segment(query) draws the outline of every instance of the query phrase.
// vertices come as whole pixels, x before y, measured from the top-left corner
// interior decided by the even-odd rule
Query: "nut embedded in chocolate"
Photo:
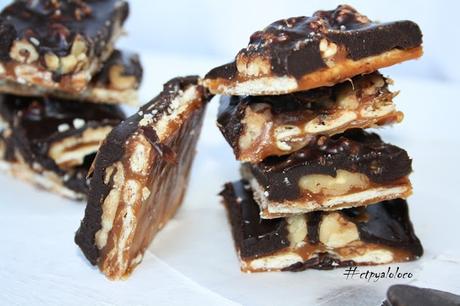
[[[241,268],[243,272],[276,271],[300,271],[308,268],[319,269],[331,269],[337,267],[353,265],[367,265],[406,261],[416,259],[423,254],[423,249],[418,239],[415,235],[409,218],[407,203],[401,199],[382,202],[363,207],[345,209],[332,212],[315,212],[283,218],[268,220],[259,218],[259,209],[254,200],[252,191],[247,181],[242,180],[225,184],[224,189],[220,194],[223,198],[223,202],[227,210],[237,251],[241,262]]]
[[[135,114],[113,129],[102,145],[95,159],[88,202],[81,225],[76,234],[75,240],[91,263],[98,266],[103,273],[111,279],[119,279],[128,276],[141,261],[145,251],[156,234],[174,214],[181,203],[185,192],[195,151],[195,146],[200,133],[206,102],[211,98],[200,84],[198,77],[176,78],[166,83],[162,92],[143,107]]]
[[[350,129],[343,133],[328,137],[319,135],[315,137],[303,148],[289,155],[277,157],[270,157],[257,164],[243,164],[242,169],[243,177],[249,180],[254,191],[256,200],[261,207],[263,218],[271,218],[320,210],[334,210],[341,208],[365,205],[384,200],[399,198],[405,198],[411,194],[412,188],[407,176],[412,172],[411,160],[405,150],[390,144],[384,143],[377,134],[366,132],[360,129]]]
[[[0,92],[9,93],[24,96],[36,96],[45,94],[72,100],[98,103],[113,104],[119,104],[138,105],[138,93],[137,91],[142,80],[143,70],[138,54],[122,50],[114,50],[109,58],[103,64],[102,68],[97,74],[92,77],[91,81],[86,88],[80,91],[76,92],[67,88],[57,88],[51,89],[38,85],[23,84],[7,79],[0,83]],[[45,54],[45,61],[51,65],[58,64],[58,60],[55,55]],[[33,74],[35,70],[31,72]]]
[[[308,91],[278,96],[222,96],[217,122],[219,128],[231,146],[238,160],[253,163],[260,162],[269,156],[277,156],[289,154],[298,150],[305,146],[310,140],[318,135],[334,135],[351,128],[365,128],[394,123],[402,120],[403,114],[397,110],[391,99],[396,95],[387,89],[390,81],[377,72],[368,75],[355,77],[350,80],[331,87],[324,87]]]
[[[401,21],[385,23],[374,22],[347,5],[340,5],[335,10],[315,12],[312,17],[296,17],[280,20],[253,34],[247,47],[242,49],[236,56],[233,62],[213,69],[206,75],[204,83],[212,93],[230,95],[273,95],[289,93],[324,86],[331,86],[353,76],[369,72],[407,60],[422,56],[422,34],[416,23],[409,21]]]

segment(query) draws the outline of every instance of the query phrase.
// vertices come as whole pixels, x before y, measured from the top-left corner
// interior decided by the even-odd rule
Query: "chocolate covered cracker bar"
[[[126,117],[118,106],[90,104],[45,97],[22,97],[10,95],[0,95],[0,136],[0,156],[2,168],[13,175],[38,186],[73,199],[84,199],[88,192],[88,183],[86,177],[93,159],[101,142],[115,125]]]
[[[195,146],[200,133],[206,103],[210,97],[202,86],[198,85],[198,77],[175,78],[164,85],[164,90],[155,98],[141,108],[139,112],[120,124],[109,134],[99,150],[94,165],[88,203],[81,225],[76,234],[75,240],[89,261],[94,265],[98,265],[101,271],[110,279],[119,279],[128,276],[141,261],[145,251],[156,234],[174,214],[181,203],[186,190],[191,167],[195,152]]]
[[[351,129],[341,134],[337,134],[331,137],[321,136],[315,137],[303,148],[289,155],[278,157],[270,157],[257,164],[242,164],[242,171],[243,177],[249,180],[254,191],[254,196],[261,208],[261,217],[266,218],[274,218],[320,210],[333,210],[370,204],[384,200],[407,197],[413,192],[408,176],[411,171],[411,160],[405,150],[390,144],[384,143],[377,134],[366,132],[360,129]]]
[[[311,17],[295,17],[274,22],[263,30],[256,32],[251,36],[249,45],[238,53],[234,62],[215,68],[208,73],[204,83],[212,93],[231,95],[275,95],[301,91],[323,86],[331,86],[353,76],[369,72],[404,61],[420,57],[422,53],[422,35],[418,25],[410,21],[401,21],[385,23],[374,22],[348,5],[342,5],[331,11],[318,11]]]
[[[449,292],[428,288],[422,288],[406,285],[392,285],[387,292],[387,300],[381,306],[456,306],[460,305],[460,296]]]
[[[121,0],[102,0],[84,1],[58,0],[54,1],[46,0],[24,0],[14,2],[5,8],[0,14],[0,35],[2,39],[0,45],[0,79],[30,85],[35,85],[45,89],[77,92],[85,88],[95,73],[102,67],[102,63],[109,57],[113,50],[114,43],[122,32],[122,26],[128,15],[128,3]]]
[[[392,101],[394,94],[387,89],[390,81],[378,73],[363,76],[359,76],[332,87],[323,87],[308,91],[276,96],[222,96],[217,122],[221,131],[231,146],[238,160],[254,163],[259,162],[269,156],[277,156],[289,154],[303,147],[313,138],[318,135],[331,135],[339,133],[351,128],[366,128],[402,121],[403,113],[397,111]]]
[[[407,203],[401,199],[386,201],[364,207],[352,208],[330,212],[316,212],[277,219],[268,220],[260,218],[258,205],[254,201],[251,189],[248,183],[244,180],[226,184],[224,189],[221,193],[231,224],[234,241],[241,264],[241,270],[245,272],[274,271],[299,271],[310,268],[317,269],[329,269],[346,266],[357,265],[371,265],[405,261],[417,259],[423,252],[420,242],[415,235],[409,218]]]
[[[51,89],[37,85],[22,84],[12,80],[6,79],[0,81],[0,91],[17,95],[32,96],[42,95],[52,93],[51,95],[75,101],[81,101],[98,103],[138,105],[138,94],[137,90],[141,82],[143,71],[139,58],[137,54],[119,50],[115,50],[111,55],[108,60],[104,62],[102,68],[91,80],[87,87],[78,92],[61,87],[55,89]]]

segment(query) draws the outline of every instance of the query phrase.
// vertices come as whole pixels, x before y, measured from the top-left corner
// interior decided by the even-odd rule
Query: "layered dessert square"
[[[92,172],[89,198],[84,217],[74,239],[89,261],[96,266],[110,279],[126,278],[142,260],[145,251],[157,233],[175,213],[182,201],[185,193],[207,102],[211,98],[200,84],[198,77],[192,76],[183,78],[175,78],[165,84],[164,89],[159,95],[146,104],[135,114],[114,128],[104,141],[97,154]]]
[[[120,0],[104,0],[82,1],[58,0],[54,1],[44,0],[28,1],[15,1],[3,9],[0,15],[0,34],[2,38],[0,46],[0,80],[16,82],[21,84],[34,85],[44,89],[70,91],[78,92],[86,87],[92,78],[100,69],[104,61],[108,59],[114,48],[114,43],[122,33],[122,26],[128,15],[129,10],[127,2]]]
[[[1,168],[14,176],[22,179],[42,188],[49,190],[73,199],[83,199],[87,197],[89,184],[86,177],[99,146],[111,129],[125,119],[123,111],[117,106],[72,101],[49,97],[25,97],[9,95],[0,95],[0,150]]]
[[[346,266],[383,264],[413,260],[423,255],[423,248],[413,230],[409,217],[407,202],[401,199],[380,202],[364,207],[351,208],[329,212],[314,212],[276,219],[269,220],[260,218],[259,206],[255,203],[250,185],[247,181],[241,180],[233,183],[227,183],[220,194],[227,211],[231,226],[236,249],[241,263],[241,270],[245,272],[278,271],[301,271],[307,269],[329,269]]]
[[[238,160],[253,163],[257,163],[270,156],[277,156],[289,154],[303,147],[313,138],[318,135],[333,135],[351,128],[364,128],[375,127],[400,122],[403,118],[403,113],[397,110],[392,100],[396,94],[389,90],[388,86],[391,81],[377,72],[368,75],[358,76],[332,87],[323,87],[303,92],[276,96],[221,96],[217,124],[227,141],[231,146]]]
[[[312,139],[306,146],[291,154],[278,157],[270,157],[257,164],[246,163],[242,165],[242,176],[250,182],[254,192],[254,196],[261,209],[261,217],[266,218],[274,218],[320,210],[325,211],[366,205],[385,200],[400,198],[406,198],[413,192],[408,176],[412,172],[411,160],[406,151],[396,146],[383,142],[377,134],[366,132],[361,129],[350,129],[341,134],[337,134],[330,137],[319,135]]]
[[[354,76],[367,73],[408,60],[422,56],[422,34],[417,24],[408,20],[402,21],[380,23],[371,20],[348,5],[340,5],[335,10],[315,12],[312,17],[300,16],[277,21],[251,35],[248,46],[239,51],[233,62],[213,69],[206,75],[204,83],[212,93],[230,95],[278,95],[325,86],[331,86]]]

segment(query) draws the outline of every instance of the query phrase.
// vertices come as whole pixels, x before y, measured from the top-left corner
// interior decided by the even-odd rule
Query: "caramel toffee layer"
[[[256,199],[263,210],[263,217],[279,217],[275,214],[295,214],[318,210],[326,210],[370,204],[374,202],[402,197],[405,198],[411,194],[411,186],[407,177],[411,171],[411,160],[405,150],[390,144],[384,143],[377,134],[365,132],[361,129],[350,129],[343,133],[328,137],[319,135],[314,138],[303,148],[291,154],[278,157],[270,157],[257,164],[243,164],[242,169],[243,176],[250,181],[256,195]]]
[[[15,95],[34,96],[49,94],[59,97],[79,101],[114,104],[125,104],[134,105],[138,103],[138,95],[137,90],[142,80],[143,70],[138,54],[119,50],[114,50],[110,57],[104,62],[102,68],[97,74],[92,77],[91,81],[86,88],[78,92],[64,88],[51,89],[37,85],[22,84],[6,79],[0,81],[0,92],[10,93]]]
[[[403,306],[405,305],[409,306],[413,305],[420,306],[456,306],[460,305],[460,295],[453,294],[448,292],[427,288],[422,288],[406,285],[392,285],[387,292],[387,300],[381,306]]]
[[[85,211],[85,215],[76,234],[75,241],[92,264],[97,265],[106,276],[112,279],[126,278],[141,260],[146,249],[156,234],[173,215],[181,203],[186,189],[191,166],[194,157],[196,143],[200,133],[206,102],[211,98],[199,83],[198,77],[175,78],[164,85],[164,90],[132,116],[113,129],[99,149],[93,168],[88,204]]]
[[[308,91],[276,96],[222,96],[217,120],[219,128],[232,148],[238,160],[254,163],[259,162],[269,156],[278,156],[288,154],[300,149],[318,134],[329,135],[340,133],[351,128],[366,128],[402,121],[403,113],[397,111],[392,101],[395,94],[389,91],[388,86],[389,80],[376,72],[369,75],[359,76],[331,87],[324,87]]]
[[[321,269],[330,269],[343,266],[379,264],[413,260],[424,254],[419,239],[415,236],[409,216],[407,202],[401,199],[386,201],[364,207],[352,208],[330,212],[317,212],[285,218],[266,220],[259,217],[259,209],[253,198],[252,192],[248,182],[242,180],[231,183],[227,183],[220,194],[227,210],[237,251],[241,261],[241,267],[244,272],[279,270],[290,271],[299,271],[310,268]]]
[[[295,17],[274,22],[261,31],[256,32],[250,37],[249,45],[238,53],[234,62],[215,68],[206,75],[205,83],[213,93],[220,93],[242,95],[280,94],[323,86],[328,86],[353,76],[421,56],[422,33],[416,23],[409,21],[401,21],[385,23],[374,22],[348,5],[340,5],[335,10],[315,12],[312,17]]]
[[[1,132],[5,148],[2,159],[12,164],[21,164],[28,171],[35,172],[37,176],[41,175],[46,178],[52,176],[57,183],[74,192],[77,197],[85,197],[88,191],[86,176],[99,144],[113,127],[126,117],[119,107],[77,102],[48,97],[22,97],[10,95],[0,95],[0,116],[5,126]]]
[[[0,60],[2,64],[0,71],[4,78],[22,83],[33,84],[50,88],[61,87],[78,91],[85,87],[91,76],[99,70],[103,61],[107,59],[112,51],[114,42],[121,33],[121,28],[128,15],[129,8],[127,2],[120,0],[104,0],[82,1],[59,0],[55,1],[43,0],[36,1],[15,1],[0,12],[0,34],[2,38],[0,45]]]

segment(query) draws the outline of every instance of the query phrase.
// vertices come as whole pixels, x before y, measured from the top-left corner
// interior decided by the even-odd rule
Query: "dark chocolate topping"
[[[28,140],[35,142],[45,141],[50,139],[63,138],[75,133],[78,129],[73,126],[74,119],[83,119],[85,123],[84,127],[93,124],[101,125],[108,124],[114,125],[124,119],[125,115],[119,106],[100,104],[84,103],[51,97],[25,97],[10,95],[0,95],[0,114],[4,118],[14,127],[23,129]],[[68,130],[64,132],[59,132],[58,127],[63,124],[68,125]]]
[[[422,34],[416,23],[409,21],[401,21],[386,23],[373,22],[348,5],[340,5],[335,10],[315,12],[312,17],[295,17],[274,22],[261,31],[256,32],[252,35],[248,46],[240,51],[237,56],[242,56],[248,58],[263,57],[269,60],[274,73],[279,76],[290,75],[298,78],[308,73],[328,67],[321,56],[319,45],[321,40],[325,38],[345,48],[348,58],[355,60],[383,53],[395,49],[409,49],[420,46],[422,42]],[[237,71],[235,62],[212,69],[205,78],[220,78],[233,79],[236,75]]]
[[[35,161],[46,169],[61,175],[68,174],[68,170],[61,169],[48,154],[49,149],[52,143],[71,136],[80,135],[85,129],[106,126],[114,126],[126,117],[120,107],[112,105],[94,104],[72,101],[49,97],[24,97],[9,95],[0,95],[0,116],[11,126],[12,134],[8,143],[11,151],[18,149],[26,162],[32,166]],[[76,168],[70,178],[75,178],[78,182],[65,182],[66,187],[87,194],[87,185],[78,183],[85,181],[86,174],[92,161],[91,155],[85,163]],[[82,126],[74,127],[74,120],[83,120]],[[67,130],[60,132],[60,126],[66,126]],[[14,155],[9,157],[13,159]]]
[[[239,153],[239,139],[244,130],[244,126],[242,122],[244,118],[247,105],[247,101],[243,97],[235,96],[221,96],[220,101],[219,109],[218,110],[217,125],[223,135],[232,148],[238,159]]]
[[[213,79],[218,78],[224,78],[230,80],[234,79],[237,75],[238,71],[236,66],[236,62],[234,61],[214,68],[208,72],[205,76],[205,78]]]
[[[39,55],[50,51],[59,56],[64,56],[69,54],[74,38],[79,34],[88,44],[89,55],[99,57],[112,37],[115,23],[123,24],[129,13],[129,8],[127,2],[120,0],[91,0],[87,1],[77,0],[23,0],[15,1],[0,12],[0,32],[2,36],[2,57],[6,57],[13,41],[12,36],[17,40],[25,39],[30,40],[34,38],[39,44],[31,43],[37,48]]]
[[[322,218],[323,214],[323,212],[319,211],[315,211],[308,214],[307,223],[307,233],[308,239],[310,244],[315,244],[319,242],[319,224]]]
[[[361,129],[350,129],[343,133],[329,137],[323,136],[316,136],[303,148],[289,155],[276,157],[272,156],[267,158],[259,164],[245,164],[251,171],[260,184],[269,192],[268,199],[273,200],[289,200],[298,198],[301,194],[298,182],[302,176],[313,174],[323,174],[335,177],[338,169],[365,174],[371,181],[379,184],[390,183],[406,176],[412,171],[411,160],[406,151],[396,146],[383,142],[377,134],[365,132]]]
[[[259,207],[253,198],[252,192],[247,181],[242,180],[232,183],[227,183],[220,194],[224,199],[224,203],[228,210],[235,242],[240,252],[242,257],[255,257],[269,254],[283,249],[289,246],[285,218],[273,219],[261,219]],[[413,256],[419,256],[423,255],[423,249],[418,239],[415,235],[408,213],[407,201],[400,199],[390,201],[384,201],[363,207],[343,209],[338,211],[344,218],[356,224],[361,240],[368,243],[374,243],[406,250]],[[286,268],[289,270],[299,270],[307,268],[324,269],[353,264],[350,262],[339,262],[333,255],[323,254],[318,258]],[[315,212],[306,214],[307,222],[308,242],[313,245],[319,243],[318,234],[322,217],[328,212]]]
[[[375,243],[406,250],[416,256],[422,256],[423,250],[421,243],[415,234],[409,216],[408,206],[406,201],[402,199],[394,199],[396,200],[383,201],[376,204],[360,207],[345,209],[338,211],[348,220],[356,224],[359,234],[360,239],[365,242],[371,243]],[[319,213],[324,214],[324,212]]]
[[[396,199],[391,201],[384,201],[377,205],[369,205],[365,207],[360,207],[349,209],[345,209],[341,211],[344,217],[356,224],[359,232],[360,239],[366,242],[382,244],[398,248],[406,249],[416,256],[421,256],[423,253],[423,249],[418,238],[415,235],[409,216],[408,206],[406,201],[402,199]]]
[[[458,295],[443,291],[427,288],[419,288],[414,286],[404,285],[394,285],[388,288],[386,305],[391,306],[460,306],[460,295]]]
[[[254,257],[266,255],[289,246],[287,226],[285,219],[261,219],[259,215],[259,210],[258,206],[254,201],[249,185],[246,181],[241,180],[236,182],[225,184],[224,189],[220,194],[224,198],[224,203],[230,216],[230,219],[235,242],[242,258]]]
[[[0,16],[0,38],[1,36],[0,43],[0,60],[8,60],[9,58],[9,52],[13,42],[17,35],[15,28],[10,24],[5,23],[4,19]]]
[[[126,141],[137,132],[147,134],[149,141],[155,141],[156,137],[155,131],[151,130],[146,132],[144,127],[140,127],[139,123],[142,119],[144,114],[152,114],[154,122],[166,114],[171,112],[170,104],[172,100],[189,87],[198,84],[198,76],[187,76],[189,77],[175,78],[164,84],[163,91],[157,96],[141,107],[139,111],[121,123],[112,130],[106,138],[99,150],[94,165],[94,169],[92,176],[88,201],[85,211],[85,215],[75,236],[75,242],[82,250],[87,259],[95,266],[99,257],[99,251],[95,243],[95,234],[101,228],[102,204],[105,199],[112,188],[113,182],[109,182],[108,185],[104,183],[105,170],[121,159],[125,152]],[[199,86],[203,99],[208,101],[210,98],[204,88]]]
[[[102,69],[91,79],[91,83],[95,86],[99,86],[104,87],[110,85],[110,71],[115,65],[123,68],[122,74],[124,76],[132,76],[136,78],[137,84],[136,89],[142,81],[143,69],[138,54],[122,50],[114,50],[108,60],[104,62]]]

